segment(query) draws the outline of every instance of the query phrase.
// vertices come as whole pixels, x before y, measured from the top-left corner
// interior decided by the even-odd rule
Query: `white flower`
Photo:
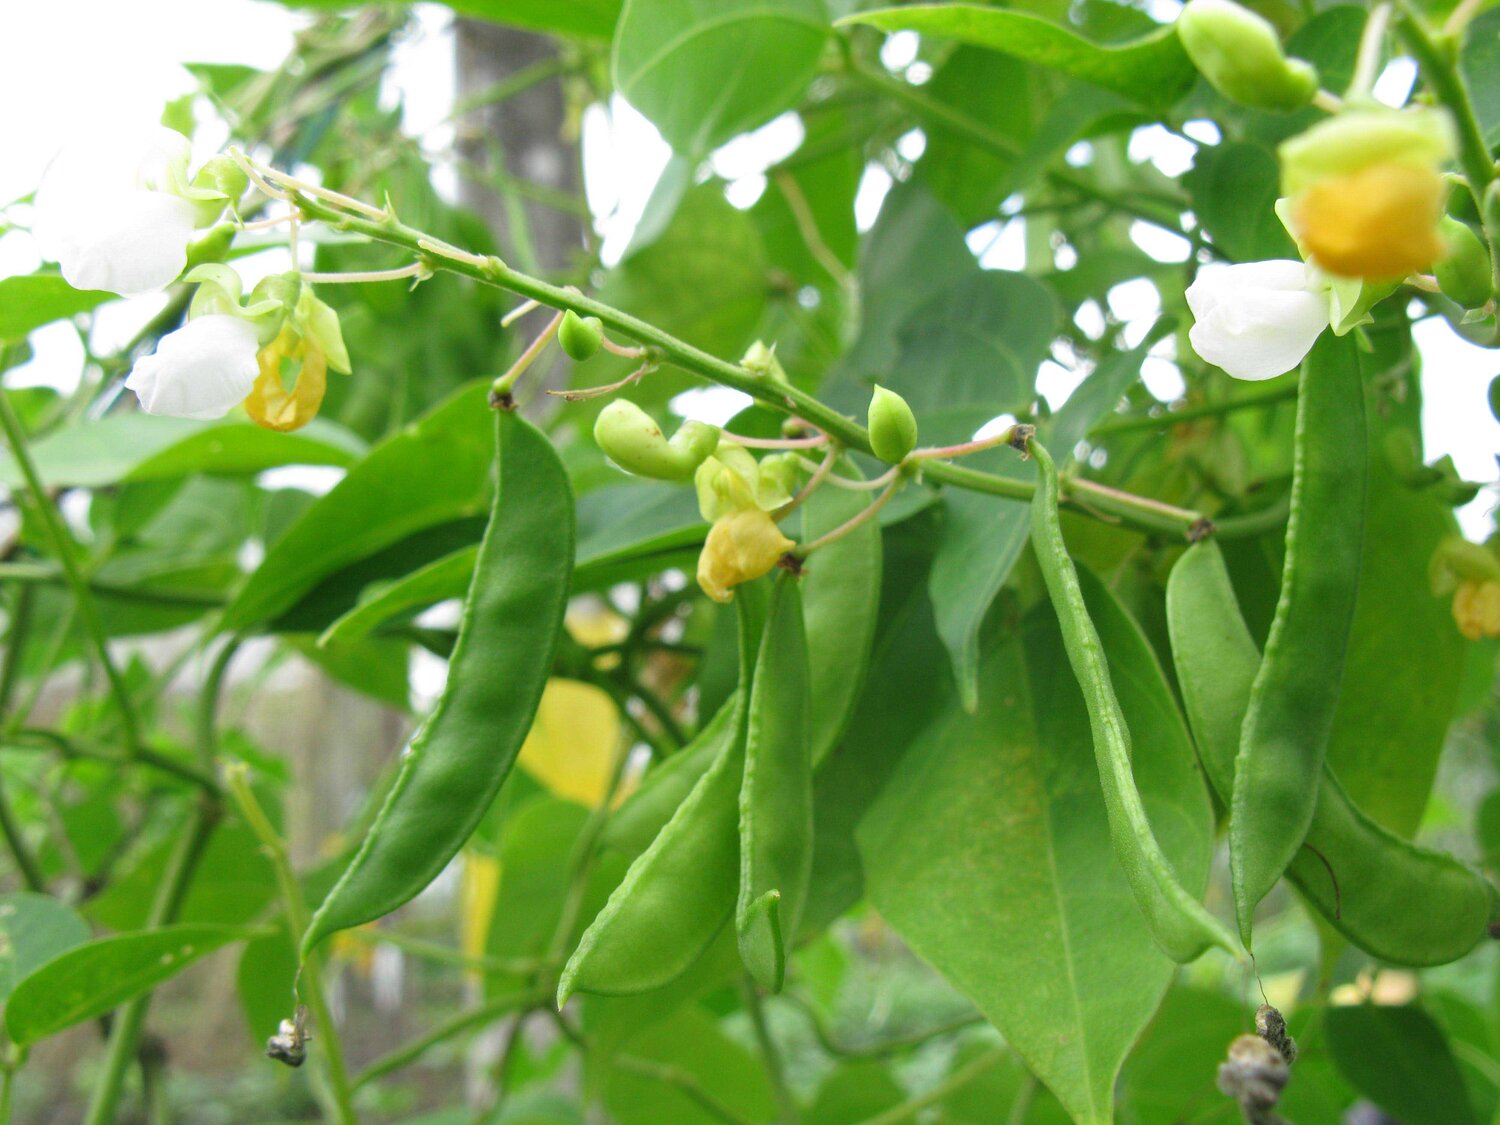
[[[1185,294],[1195,322],[1188,335],[1199,356],[1237,378],[1249,380],[1269,379],[1296,368],[1330,321],[1330,304],[1326,281],[1300,261],[1273,260],[1239,264],[1205,266]]]
[[[162,338],[155,352],[138,360],[126,381],[126,387],[135,392],[147,413],[197,419],[219,418],[246,398],[259,373],[257,332],[251,324],[232,315],[214,314],[194,318],[183,327]]]
[[[185,184],[191,149],[186,137],[162,126],[141,135],[119,135],[94,143],[68,146],[51,162],[36,193],[33,231],[44,257],[58,261],[64,278],[75,288],[111,291],[126,296],[150,292],[169,284],[182,272],[198,214],[194,204],[177,193]]]

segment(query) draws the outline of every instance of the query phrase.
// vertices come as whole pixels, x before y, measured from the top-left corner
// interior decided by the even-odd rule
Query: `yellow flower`
[[[697,577],[700,587],[715,601],[726,603],[733,599],[732,587],[766,575],[795,543],[782,534],[769,514],[758,508],[750,508],[723,515],[714,522],[699,558]]]
[[[1279,149],[1286,209],[1278,205],[1302,251],[1311,262],[1334,276],[1378,281],[1398,279],[1429,268],[1447,252],[1438,230],[1448,191],[1439,169],[1454,153],[1453,128],[1445,111],[1426,107],[1401,110],[1369,107],[1346,110],[1283,142]]]
[[[1500,636],[1500,582],[1492,580],[1478,580],[1470,579],[1461,583],[1455,593],[1452,605],[1452,612],[1460,632],[1471,640]]]
[[[1332,274],[1374,280],[1399,278],[1427,269],[1446,253],[1438,225],[1443,216],[1448,187],[1434,168],[1401,163],[1379,163],[1347,175],[1326,177],[1310,187],[1295,201],[1292,213],[1296,231],[1311,262]]]
[[[307,424],[318,412],[326,390],[327,359],[316,341],[300,334],[288,323],[272,343],[261,349],[258,357],[260,373],[244,403],[247,412],[253,421],[264,428],[284,432],[295,430]],[[284,376],[283,367],[291,368],[285,374],[294,381],[289,389]]]

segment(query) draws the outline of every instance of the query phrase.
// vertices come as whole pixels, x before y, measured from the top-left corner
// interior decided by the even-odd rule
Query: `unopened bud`
[[[916,447],[918,432],[917,422],[909,404],[898,394],[878,385],[874,389],[867,416],[870,445],[876,457],[893,464],[899,463]]]
[[[1434,273],[1441,292],[1465,308],[1478,308],[1491,298],[1494,292],[1489,251],[1477,234],[1466,224],[1450,216],[1444,216],[1439,225],[1439,233],[1447,248],[1447,256],[1436,263]]]
[[[594,434],[599,447],[620,467],[636,475],[667,481],[687,481],[710,456],[718,444],[719,432],[717,427],[694,421],[684,422],[669,442],[653,418],[633,402],[619,398],[606,406],[595,421]]]
[[[726,515],[714,522],[700,555],[697,574],[699,585],[710,598],[721,603],[730,601],[735,586],[767,574],[796,543],[784,535],[767,512],[753,508]]]
[[[602,322],[596,317],[580,317],[569,309],[564,314],[558,329],[558,341],[563,351],[576,362],[582,362],[594,356],[600,348],[603,336]]]
[[[1229,0],[1190,0],[1179,16],[1176,24],[1180,41],[1197,69],[1220,94],[1236,103],[1262,109],[1293,111],[1308,104],[1318,89],[1318,73],[1308,62],[1286,58],[1273,26],[1261,16]]]

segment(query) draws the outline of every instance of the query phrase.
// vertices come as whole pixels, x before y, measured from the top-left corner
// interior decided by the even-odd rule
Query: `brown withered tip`
[[[1213,521],[1205,517],[1200,517],[1189,526],[1186,533],[1187,540],[1191,543],[1198,543],[1214,535],[1217,529]]]
[[[1011,428],[1008,443],[1011,447],[1021,453],[1024,458],[1029,456],[1029,443],[1036,433],[1036,426],[1028,424],[1016,424]]]
[[[491,391],[488,401],[491,409],[513,412],[517,406],[513,395],[508,392],[499,392]]]
[[[1500,919],[1495,919],[1488,923],[1487,928],[1488,936],[1493,939],[1500,940]]]
[[[776,565],[794,575],[800,577],[804,571],[804,560],[791,551],[783,554],[778,560]]]

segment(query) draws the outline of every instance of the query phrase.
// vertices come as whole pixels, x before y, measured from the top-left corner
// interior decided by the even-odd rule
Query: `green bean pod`
[[[1154,835],[1132,773],[1130,735],[1114,689],[1100,638],[1087,610],[1078,578],[1062,536],[1058,510],[1059,484],[1055,464],[1046,449],[1033,439],[1028,446],[1039,467],[1037,489],[1032,505],[1032,541],[1050,598],[1058,617],[1069,662],[1085,698],[1114,851],[1155,941],[1171,959],[1184,964],[1216,945],[1237,957],[1243,956],[1231,932],[1182,886]]]
[[[1463,956],[1484,936],[1494,905],[1494,892],[1485,879],[1446,853],[1419,848],[1374,823],[1353,804],[1325,763],[1310,828],[1285,875],[1338,932],[1364,951],[1391,963],[1413,966],[1441,965]],[[1208,778],[1226,805],[1231,798],[1240,731],[1261,656],[1241,614],[1219,547],[1211,541],[1192,546],[1174,566],[1167,587],[1167,618],[1177,673],[1190,725]]]
[[[759,583],[751,583],[736,598],[740,620],[741,682],[733,701],[731,736],[647,849],[636,858],[600,912],[585,931],[560,976],[557,1001],[560,1008],[574,992],[624,996],[661,987],[684,973],[706,950],[734,911],[739,873],[738,800],[745,760],[745,743],[754,661],[765,611]]]
[[[602,835],[604,844],[621,851],[638,855],[648,847],[702,777],[722,755],[725,748],[736,736],[737,696],[731,695],[689,743],[650,770],[640,785],[610,818]]]
[[[1302,367],[1296,429],[1292,499],[1280,596],[1241,731],[1234,774],[1229,834],[1232,881],[1241,937],[1249,948],[1254,907],[1279,879],[1303,843],[1312,819],[1341,685],[1360,572],[1366,485],[1366,444],[1363,391],[1355,340],[1324,334]]]
[[[553,663],[553,654],[562,626],[574,556],[573,496],[567,475],[550,441],[520,416],[500,409],[495,416],[498,479],[490,520],[480,547],[442,697],[405,752],[400,772],[354,858],[316,912],[301,942],[304,958],[327,934],[381,917],[412,899],[442,871],[478,824],[509,773],[529,729]]]
[[[766,991],[779,992],[784,979],[787,946],[796,934],[811,877],[813,819],[812,763],[809,742],[809,661],[798,580],[783,573],[775,584],[757,660],[749,704],[743,779],[740,795],[740,874],[736,921],[741,957],[756,982]]]

